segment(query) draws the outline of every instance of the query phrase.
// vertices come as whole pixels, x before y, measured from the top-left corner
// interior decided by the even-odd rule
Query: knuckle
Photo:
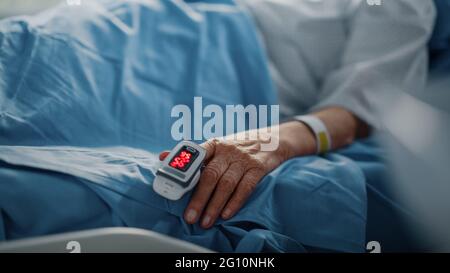
[[[212,164],[208,165],[203,172],[203,179],[208,183],[215,183],[217,180],[219,176],[218,169],[213,166],[209,166]]]
[[[248,181],[243,185],[243,189],[244,193],[248,194],[249,193],[253,192],[255,189],[257,185],[257,181],[256,183],[255,180],[251,180],[253,181]]]
[[[220,142],[220,140],[216,138],[212,138],[205,142],[205,145],[210,148],[216,147]]]
[[[218,171],[220,168],[220,166],[218,162],[219,161],[213,160],[212,161],[208,163],[205,169],[205,171],[219,172]]]
[[[253,159],[253,158],[248,152],[242,151],[240,154],[241,161],[248,163],[250,163]]]
[[[252,173],[260,173],[265,171],[266,167],[265,163],[263,162],[259,159],[253,158],[251,161],[249,172],[251,169]]]
[[[226,151],[228,152],[232,151],[236,149],[236,147],[232,142],[225,140],[220,141],[218,144],[217,143],[219,149],[222,151]]]
[[[249,147],[247,148],[249,149],[247,149],[250,154],[255,154],[260,152],[261,150],[261,146],[258,142],[258,144],[253,145]]]
[[[213,139],[208,140],[202,144],[200,145],[204,148],[212,154],[213,154],[216,148],[217,144],[220,141],[215,138]]]
[[[221,190],[225,192],[232,192],[234,189],[236,185],[235,179],[227,177],[224,177],[221,182]]]
[[[214,145],[219,144],[220,143],[220,139],[216,138],[212,138],[214,139],[211,139],[211,143]]]

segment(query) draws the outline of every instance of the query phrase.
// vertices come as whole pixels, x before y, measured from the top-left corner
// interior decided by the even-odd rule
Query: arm
[[[294,157],[314,154],[316,150],[316,142],[315,137],[308,127],[299,121],[292,121],[272,127],[272,131],[278,131],[278,135],[269,133],[265,130],[246,132],[253,136],[258,132],[260,137],[250,137],[246,140],[236,140],[235,135],[229,136],[222,139],[213,139],[201,144],[207,151],[207,165],[203,172],[198,185],[185,212],[185,220],[191,224],[201,221],[201,226],[205,228],[211,227],[219,216],[228,220],[242,207],[260,180],[268,173],[287,160]],[[351,143],[355,138],[367,134],[367,125],[345,109],[336,107],[330,107],[315,113],[326,125],[333,143],[333,150]],[[260,149],[262,143],[268,139],[277,136],[279,137],[279,145],[277,150],[268,152]],[[163,152],[159,158],[163,161],[169,152]]]
[[[343,147],[352,143],[355,139],[368,136],[370,130],[367,124],[352,113],[344,108],[338,107],[329,107],[313,113],[311,114],[317,117],[324,123],[327,128],[331,138],[333,146],[333,150]],[[280,125],[280,140],[288,145],[291,152],[286,158],[288,159],[296,156],[309,155],[315,154],[316,150],[316,141],[314,135],[305,124],[297,121],[292,121]],[[303,141],[298,141],[300,137]]]
[[[391,103],[395,104],[396,96],[402,92],[415,93],[422,92],[426,82],[428,61],[427,44],[433,30],[435,15],[435,8],[432,0],[397,0],[395,1],[383,1],[381,6],[374,7],[363,3],[355,7],[348,19],[348,40],[342,55],[339,66],[324,79],[320,93],[319,103],[310,110],[316,111],[325,107],[338,106],[349,110],[372,127],[381,130],[383,126],[380,122],[379,114]]]
[[[427,61],[426,44],[432,30],[435,9],[431,0],[398,0],[396,1],[384,1],[382,6],[374,7],[362,4],[357,7],[349,21],[349,35],[347,47],[343,54],[340,66],[325,79],[321,93],[320,103],[313,108],[311,113],[323,121],[329,132],[333,145],[332,149],[337,149],[353,142],[356,138],[368,135],[369,127],[381,128],[376,112],[390,102],[391,94],[400,91],[420,91],[425,82]],[[268,173],[290,158],[300,156],[314,154],[316,150],[315,138],[309,128],[301,122],[294,121],[285,123],[271,128],[279,133],[279,146],[277,150],[270,152],[261,151],[260,147],[264,137],[253,140],[236,141],[229,137],[220,140],[214,139],[202,144],[207,150],[208,162],[184,215],[186,221],[191,224],[201,221],[201,227],[210,228],[219,216],[228,220],[242,207],[260,180]],[[161,159],[168,154],[162,153]]]

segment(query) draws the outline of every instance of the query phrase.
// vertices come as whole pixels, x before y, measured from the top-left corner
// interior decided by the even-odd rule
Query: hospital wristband
[[[328,131],[324,123],[318,118],[314,116],[310,115],[302,115],[298,116],[295,116],[294,119],[303,123],[311,129],[311,130],[315,135],[317,147],[317,154],[321,154],[331,150],[332,144],[330,136]]]

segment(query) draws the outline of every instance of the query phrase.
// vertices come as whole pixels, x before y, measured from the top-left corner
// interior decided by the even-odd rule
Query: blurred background
[[[47,8],[55,5],[61,2],[65,2],[65,0],[0,0],[0,19],[10,16],[28,14],[32,14],[40,11]]]

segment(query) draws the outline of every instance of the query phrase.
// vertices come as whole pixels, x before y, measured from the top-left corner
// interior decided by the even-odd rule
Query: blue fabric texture
[[[123,145],[154,151],[174,146],[170,128],[175,119],[170,119],[172,106],[184,104],[193,109],[193,96],[202,96],[204,105],[215,104],[222,106],[229,104],[276,104],[276,96],[268,73],[264,55],[260,48],[251,19],[238,8],[230,4],[222,4],[216,8],[211,4],[197,8],[195,3],[189,5],[179,1],[152,1],[141,3],[130,1],[85,1],[80,7],[64,5],[35,17],[10,19],[2,22],[0,26],[0,74],[0,145],[56,145],[99,146]]]
[[[291,159],[264,178],[242,210],[229,221],[220,220],[209,230],[184,223],[182,214],[191,195],[187,195],[178,201],[169,201],[152,192],[152,183],[158,163],[156,152],[172,147],[175,143],[170,134],[170,110],[177,104],[193,105],[193,96],[202,96],[204,104],[241,104],[270,105],[276,103],[275,91],[269,75],[265,56],[250,17],[229,1],[219,4],[166,1],[84,1],[80,8],[61,6],[34,17],[20,17],[0,21],[0,239],[5,240],[108,226],[125,226],[149,229],[198,244],[217,251],[235,252],[302,252],[308,246],[340,251],[364,252],[366,213],[365,179],[380,162],[370,155],[373,142],[368,140],[357,143],[345,150],[322,157],[315,156]]]
[[[0,146],[0,167],[0,203],[4,225],[4,238],[12,239],[75,230],[108,226],[128,226],[148,229],[186,240],[219,251],[257,252],[262,251],[304,251],[304,245],[334,250],[357,252],[364,250],[366,212],[365,177],[379,163],[366,160],[362,169],[355,160],[372,156],[366,153],[372,144],[361,142],[349,148],[355,159],[337,154],[331,154],[325,157],[313,156],[293,159],[285,163],[263,179],[243,209],[230,220],[217,222],[213,228],[205,230],[196,225],[187,225],[181,216],[191,196],[187,195],[178,201],[169,201],[155,194],[151,187],[158,158],[153,154],[140,150],[122,147],[92,148],[62,147]]]

